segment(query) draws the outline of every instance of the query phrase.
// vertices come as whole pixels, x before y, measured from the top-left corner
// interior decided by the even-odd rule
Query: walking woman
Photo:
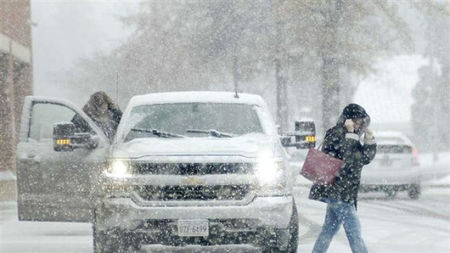
[[[361,226],[356,212],[357,206],[357,198],[361,175],[362,167],[370,163],[376,155],[376,146],[375,139],[372,132],[367,128],[370,122],[370,117],[361,105],[353,104],[349,104],[344,109],[335,126],[327,130],[322,147],[322,151],[336,158],[342,159],[345,163],[332,185],[326,185],[314,184],[311,188],[309,198],[327,203],[326,217],[320,234],[313,248],[313,253],[319,253],[326,252],[330,244],[333,237],[337,232],[342,224],[343,224],[351,249],[353,253],[366,253],[367,249],[361,235]],[[363,144],[361,144],[360,139],[364,133]]]

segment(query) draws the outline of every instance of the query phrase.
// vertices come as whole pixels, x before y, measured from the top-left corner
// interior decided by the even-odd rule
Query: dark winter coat
[[[122,116],[122,113],[120,109],[116,108],[108,108],[108,120],[105,122],[99,119],[98,119],[92,115],[88,115],[100,129],[102,129],[105,135],[111,140],[114,138],[118,125]],[[92,131],[87,123],[82,117],[77,114],[77,116],[76,114],[72,120],[72,121],[79,132],[90,132]]]
[[[327,185],[314,184],[311,188],[309,198],[326,202],[331,201],[341,201],[351,203],[357,205],[358,190],[360,185],[361,173],[363,166],[369,164],[375,156],[376,152],[376,145],[374,140],[368,141],[363,145],[360,143],[359,138],[363,131],[355,133],[348,133],[344,125],[345,119],[363,118],[366,123],[366,128],[370,121],[370,117],[361,106],[354,104],[350,104],[344,110],[335,126],[327,131],[323,142],[322,151],[336,158],[344,160],[345,164],[340,170],[333,184]]]

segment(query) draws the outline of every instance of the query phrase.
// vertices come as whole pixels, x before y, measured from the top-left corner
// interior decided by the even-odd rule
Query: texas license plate
[[[205,237],[209,235],[209,224],[208,220],[204,219],[190,219],[188,220],[178,220],[178,234],[179,236],[192,237],[196,236]]]

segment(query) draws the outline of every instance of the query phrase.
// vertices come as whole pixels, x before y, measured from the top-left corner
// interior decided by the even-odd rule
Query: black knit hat
[[[346,119],[355,119],[359,118],[364,120],[361,126],[358,130],[355,130],[355,133],[360,134],[364,132],[366,128],[370,125],[370,121],[371,121],[370,117],[362,106],[352,103],[353,104],[348,104],[344,109],[337,124],[342,126],[343,127],[344,127],[344,123]]]
[[[368,115],[363,107],[357,104],[356,104],[353,103],[348,105],[344,108],[343,113],[342,113],[345,119],[350,119],[361,118],[363,119],[368,117]]]

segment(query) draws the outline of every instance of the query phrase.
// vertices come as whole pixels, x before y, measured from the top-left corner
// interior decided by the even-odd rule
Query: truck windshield
[[[254,105],[246,104],[214,103],[173,103],[171,104],[163,104],[143,105],[134,107],[131,112],[125,129],[124,141],[126,142],[136,138],[154,138],[154,135],[145,131],[132,131],[132,129],[157,129],[165,132],[192,137],[205,137],[204,133],[192,131],[187,131],[193,129],[213,129],[217,131],[228,133],[237,136],[252,133],[264,133]]]

